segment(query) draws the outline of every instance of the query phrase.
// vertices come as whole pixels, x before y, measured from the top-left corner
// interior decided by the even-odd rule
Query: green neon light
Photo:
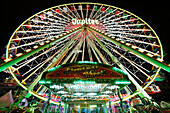
[[[46,81],[47,84],[51,84],[51,81]]]
[[[51,84],[51,81],[40,80],[39,83],[40,84]]]
[[[39,84],[45,84],[45,82],[46,81],[43,80],[39,81]]]
[[[57,66],[52,68],[48,70],[48,72],[52,72],[60,68],[62,66],[60,65]]]
[[[95,64],[99,64],[96,62],[84,61],[79,61],[76,63],[81,64],[86,63]]]
[[[120,73],[127,75],[127,73],[126,73],[122,70],[116,67],[113,67],[112,70],[113,70]]]
[[[131,82],[129,81],[116,81],[115,84],[131,84]]]
[[[79,80],[72,82],[75,84],[96,84],[96,82],[94,81],[86,81]]]

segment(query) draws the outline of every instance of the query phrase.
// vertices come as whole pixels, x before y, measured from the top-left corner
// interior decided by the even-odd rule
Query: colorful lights
[[[23,53],[19,53],[15,55],[18,57],[20,56],[23,55]]]
[[[33,49],[27,49],[26,52],[29,52]]]

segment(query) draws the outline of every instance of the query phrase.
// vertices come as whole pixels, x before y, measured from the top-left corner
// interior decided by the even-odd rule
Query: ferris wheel
[[[14,65],[9,68],[13,76],[20,86],[27,90],[32,94],[46,101],[49,98],[42,97],[41,94],[48,92],[48,89],[38,83],[43,72],[53,67],[64,64],[80,61],[84,61],[97,62],[117,67],[127,72],[130,77],[133,84],[132,85],[138,87],[134,89],[129,85],[125,91],[130,90],[131,94],[123,99],[128,99],[139,93],[133,93],[139,88],[146,89],[151,84],[158,74],[160,70],[158,66],[141,56],[144,55],[150,58],[155,59],[159,62],[163,62],[163,55],[162,46],[158,36],[154,31],[147,23],[137,16],[123,9],[109,5],[94,3],[70,3],[49,8],[38,13],[29,18],[20,25],[15,31],[9,41],[6,53],[6,62],[18,59]],[[50,102],[57,103],[54,100]]]

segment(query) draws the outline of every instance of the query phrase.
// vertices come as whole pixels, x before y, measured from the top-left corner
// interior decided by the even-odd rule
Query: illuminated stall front
[[[103,111],[103,112],[107,113],[107,110],[112,110],[110,103],[111,100],[112,102],[116,101],[116,98],[121,101],[122,96],[119,92],[123,87],[130,84],[131,83],[128,78],[126,73],[125,73],[121,70],[115,67],[95,62],[84,61],[84,62],[78,61],[80,62],[71,63],[57,66],[50,69],[43,73],[40,81],[39,82],[40,84],[45,86],[50,89],[51,92],[48,92],[59,96],[60,99],[55,101],[59,101],[59,102],[64,104],[64,112],[68,111],[70,113],[70,111],[73,112],[79,111],[79,113],[83,112],[88,113],[90,113],[90,111],[97,112]],[[51,97],[48,97],[49,101],[50,101]],[[115,95],[115,98],[112,97]],[[61,106],[62,108],[62,105],[58,105]]]

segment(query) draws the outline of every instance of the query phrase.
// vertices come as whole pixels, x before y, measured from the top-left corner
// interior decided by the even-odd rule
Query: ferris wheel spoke
[[[92,52],[91,51],[90,46],[88,42],[90,41],[87,40],[88,34],[86,37],[87,46],[89,57],[91,62],[93,62]]]
[[[19,64],[16,64],[19,66],[14,70],[12,71],[14,72],[19,69],[31,62],[41,56],[48,53],[54,51],[52,50],[57,49],[58,45],[60,45],[64,42],[62,41],[60,42],[58,42],[57,45],[56,45],[52,47],[40,54],[35,56],[36,57],[33,57],[30,59],[23,62]],[[59,41],[60,41],[60,40],[59,39]],[[63,44],[63,46],[64,46],[64,45]]]
[[[112,56],[111,57],[114,63],[115,62],[121,69],[125,70],[125,68],[113,55],[109,52],[111,51],[107,51],[108,54]],[[106,52],[107,48],[101,44],[97,38],[94,38],[98,40],[98,44],[99,42],[102,47],[103,48],[104,48]],[[142,83],[143,83],[142,80],[141,80],[135,75],[136,78]],[[136,81],[134,81],[134,85],[135,84],[139,86],[139,83],[138,85]],[[134,78],[131,78],[131,80],[134,80]],[[93,36],[95,37],[94,34]],[[128,73],[128,72],[127,71],[127,73]],[[129,76],[130,76],[130,75],[129,74]]]
[[[80,30],[73,38],[65,47],[64,50],[63,48],[59,55],[56,56],[54,60],[53,62],[52,60],[52,64],[50,64],[49,68],[51,68],[55,66],[56,66],[56,65],[60,59],[64,54],[66,54],[65,50],[66,51],[67,51],[69,46],[73,43],[76,38],[82,33],[82,30]]]
[[[81,12],[81,16],[82,18],[80,19],[84,19],[83,8],[81,4],[77,7],[81,8],[79,9]]]
[[[135,39],[124,36],[120,36],[120,37],[126,39],[121,41],[125,41],[129,42],[133,41],[137,43],[140,43],[153,46],[159,47],[161,46],[153,43],[147,42],[140,40]]]
[[[116,58],[115,55],[114,57],[112,53],[111,55],[111,53],[103,44],[99,39],[99,37],[93,34],[92,29],[91,32],[88,28],[89,33],[93,36],[98,43],[109,56],[110,56],[111,60],[119,66],[119,62]]]
[[[39,35],[35,37],[33,36],[30,37],[25,37],[25,38],[19,38],[17,40],[23,41],[23,39],[25,40],[25,39],[31,39],[31,37],[36,38],[37,40],[35,40],[31,42],[30,43],[24,42],[24,44],[21,45],[21,44],[14,47],[10,47],[9,50],[17,49],[17,48],[20,48],[25,46],[31,46],[32,45],[32,46],[36,46],[38,43],[39,45],[43,45],[45,42],[48,42],[48,41],[53,40],[56,38],[56,36],[49,36],[49,34],[47,35],[47,34],[42,34],[43,36],[45,35],[48,36],[47,38],[41,38],[41,40],[38,40],[39,39],[39,37],[43,37],[41,35]],[[55,33],[55,35],[58,35]],[[38,37],[38,39],[36,37]],[[57,36],[57,37],[59,37]],[[16,41],[14,40],[14,41]],[[61,35],[61,34],[60,35]],[[60,40],[60,39],[59,40]],[[30,47],[31,48],[31,47]]]
[[[60,51],[64,49],[64,46],[56,52],[48,58],[42,62],[36,63],[38,64],[22,75],[24,76],[29,73],[30,73],[30,71],[31,73],[32,74],[26,75],[28,76],[24,79],[23,79],[22,83],[26,81],[28,79],[37,71],[48,62],[52,59],[55,58],[53,57],[59,54],[61,54],[61,52]],[[33,71],[32,73],[31,71]],[[36,68],[36,69],[35,70],[35,68]]]
[[[26,46],[34,45],[38,43],[42,43],[48,40],[50,38],[42,38],[44,39],[33,41],[35,42],[32,42],[21,45],[14,47],[9,48],[9,50],[16,49],[21,47]]]
[[[103,20],[103,22],[107,24],[109,22],[117,23],[122,22],[120,23],[128,22],[132,21],[131,19],[129,20],[125,18],[131,17],[131,15],[125,15],[127,16],[121,15],[123,16],[117,18],[115,17],[115,19],[113,15],[112,18],[114,19],[107,20]],[[124,12],[119,13],[121,14],[122,13],[123,15]],[[126,19],[123,21],[122,20],[122,19]],[[136,19],[132,20],[134,21],[136,20]],[[114,15],[116,16],[118,15]]]
[[[80,20],[81,18],[74,4],[73,5],[74,11],[77,16],[77,18],[78,16]]]
[[[76,53],[77,53],[80,48],[82,42],[80,41],[80,43],[78,42],[78,38],[76,42],[75,40],[72,45],[72,47],[76,45],[76,44],[78,45],[74,48],[73,49],[70,53],[69,51],[69,56],[68,53],[66,59],[63,59],[65,60],[61,63],[64,64],[69,60],[72,55],[74,56],[72,58],[70,62],[73,62],[74,58],[75,60]],[[81,38],[79,39],[81,40]],[[75,52],[76,50],[77,52]],[[70,47],[70,49],[71,49],[71,48]],[[73,54],[74,54],[75,55],[73,55]]]
[[[147,45],[145,48],[140,48],[140,44],[138,48],[138,46],[133,46],[135,45],[130,44],[133,49],[137,49],[142,52],[147,52],[146,56],[147,55],[151,57],[156,56],[160,57],[160,55],[156,53],[149,51],[146,49]],[[122,39],[117,39],[115,40],[120,41]],[[122,49],[120,48],[118,47],[118,49]],[[112,43],[111,41],[110,43]],[[100,34],[99,33],[99,35],[100,35]],[[109,41],[109,40],[108,39],[108,41]],[[127,44],[127,43],[126,42],[126,44]],[[137,55],[137,57],[138,57],[138,56]]]
[[[70,46],[71,47],[67,47],[69,48],[65,51],[64,50],[64,55],[62,55],[61,60],[59,57],[58,59],[60,59],[60,60],[56,65],[56,66],[60,64],[60,63],[61,62],[61,64],[64,64],[64,60],[62,63],[61,61],[63,60],[62,59],[64,59],[65,56],[69,57],[67,55],[69,51],[73,48],[74,50],[74,46],[78,43],[78,41],[74,41]]]
[[[111,47],[108,47],[108,49],[113,49],[109,51],[111,51],[116,53],[126,60],[127,61],[132,65],[138,70],[149,78],[151,77],[147,74],[147,73],[142,70],[143,69],[148,72],[150,72],[148,70],[141,66],[142,64],[140,66],[134,62],[123,55],[115,49]],[[105,43],[105,46],[109,46],[109,44],[104,42],[103,40],[103,43]],[[120,57],[119,56],[119,58],[120,58]]]
[[[159,54],[149,51],[145,48],[141,48],[140,46],[142,44],[146,44],[147,46],[150,45],[153,47],[159,48],[161,46],[158,45],[143,41],[130,38],[126,37],[127,36],[114,35],[112,36],[121,37],[116,39],[116,40],[121,41],[122,40],[124,42],[129,42],[132,46],[132,48],[137,48],[137,49],[145,51],[152,54],[156,56],[161,56]],[[138,44],[137,43],[141,44],[136,46],[134,44]],[[127,40],[124,40],[125,38]],[[130,42],[133,42],[133,45],[132,43]],[[122,39],[123,37],[124,39]],[[135,42],[136,43],[134,43],[134,42]]]
[[[40,39],[45,37],[50,35],[48,33],[44,33],[46,34],[36,35],[25,37],[20,38],[18,37],[11,40],[15,42],[16,41],[18,41],[30,39],[34,39],[39,38],[37,39],[41,38]]]
[[[85,49],[85,32],[83,35],[83,42],[84,40],[83,44],[82,57],[82,61],[84,61],[84,57]]]
[[[87,36],[88,42],[89,42],[92,49],[98,61],[101,62],[100,59],[101,57],[102,62],[105,64],[110,64],[108,62],[100,51],[96,46],[94,43],[94,41],[92,41],[92,37],[90,40]],[[97,52],[97,53],[96,54],[96,52]]]
[[[108,13],[98,19],[104,23],[105,21],[105,19],[108,19],[106,17],[115,12],[116,12],[117,8],[116,7],[113,11],[112,7],[110,12],[109,10],[109,13]],[[103,22],[103,18],[105,18],[104,20]]]
[[[56,17],[63,20],[66,19],[65,21],[69,22],[71,19],[63,15],[59,12],[58,12],[53,9],[51,9],[53,13],[54,13]],[[58,14],[63,17],[64,18],[62,18],[56,15]]]
[[[119,33],[123,36],[128,37],[136,37],[136,36],[140,38],[154,38],[155,40],[156,37],[148,35],[135,34],[131,33],[119,32],[120,31],[116,32]],[[108,33],[116,33],[114,32],[108,31]],[[113,35],[113,36],[117,36],[118,35]],[[112,36],[112,34],[110,35]]]
[[[40,28],[38,29],[45,28],[49,28],[47,29],[52,28],[56,28],[60,30],[61,29],[62,29],[64,28],[59,26],[55,26],[43,25],[39,25],[33,24],[35,25],[29,24],[31,25],[25,24],[21,26],[25,27],[34,28]],[[59,25],[60,25],[60,24],[59,23]]]
[[[89,10],[88,7],[90,7],[90,5],[86,5],[86,18],[88,18],[88,14]],[[90,17],[89,16],[89,18],[90,18]]]
[[[96,51],[95,50],[92,45],[94,44],[90,41],[89,36],[90,38],[89,34],[87,38],[88,43],[94,54],[97,59],[98,62],[101,63],[102,63],[99,57],[101,56],[98,55],[100,55],[102,54],[97,55]]]
[[[134,48],[134,49],[139,49],[140,52],[140,50],[144,52],[144,51],[150,53],[150,54],[147,55],[153,56],[154,55],[154,56],[162,56],[159,54],[154,52],[148,51],[146,48],[147,48],[148,45],[151,45],[153,47],[159,48],[159,45],[156,45],[148,42],[144,42],[144,41],[136,40],[136,39],[131,39],[132,38],[124,37],[124,36],[114,35],[118,37],[121,37],[119,39],[116,39],[116,40],[121,41],[122,40],[123,42],[128,42],[131,43],[133,49]],[[146,44],[145,48],[141,48],[141,46],[140,46],[141,44]],[[140,45],[135,46],[135,45],[132,44],[131,42],[133,42],[134,44],[136,43],[137,44],[137,43],[140,43]],[[125,40],[121,38],[124,38],[128,40]],[[134,42],[136,42],[134,43]],[[100,35],[100,34],[99,34]]]
[[[74,53],[74,54],[70,62],[70,63],[75,62],[76,62],[79,54],[79,52],[78,52]]]
[[[110,7],[109,5],[106,10],[102,11],[99,15],[94,18],[94,19],[98,19],[98,17],[100,21],[101,20],[100,17],[101,19],[103,13],[105,16],[105,12],[107,14]],[[104,6],[103,8],[105,8]]]
[[[92,29],[96,32],[100,34],[106,38],[113,41],[113,43],[118,44],[116,45],[121,45],[122,48],[122,46],[126,49],[131,51],[129,52],[135,53],[133,54],[137,54],[137,56],[138,56],[152,64],[155,63],[158,63],[159,66],[161,66],[161,68],[165,69],[163,68],[170,68],[166,66],[167,65],[162,63],[159,65],[159,62],[162,62],[161,58],[157,58],[155,61],[152,57],[154,57],[150,55],[146,55],[146,53],[144,54],[143,52],[145,51],[141,52],[140,50],[135,50],[135,49],[130,47],[131,44],[127,43],[124,44],[124,42],[120,42],[113,37],[112,38],[112,39],[109,38],[110,36],[103,35],[105,34],[100,32],[101,31],[95,31],[97,30],[93,29],[93,27],[88,28],[91,29]],[[153,65],[157,66],[155,64]]]
[[[67,5],[64,6],[68,9],[68,13],[72,14],[74,17],[72,18],[77,18],[78,20],[78,18]]]
[[[66,7],[63,7],[67,9],[63,10],[61,7],[57,7],[69,17],[73,19],[74,17],[68,13],[67,14],[68,10]]]
[[[55,16],[52,12],[56,12],[53,10],[46,12],[45,14],[49,16],[45,16],[45,19],[41,19],[41,21],[48,21],[53,23],[58,24],[60,25],[65,24],[71,20],[71,19],[61,14],[59,14],[63,16],[68,19],[64,21],[64,19],[58,16]],[[50,15],[48,12],[51,12]]]
[[[115,37],[120,37],[120,41],[121,39],[122,41],[132,43],[130,42],[137,43],[153,46],[155,47],[159,47],[161,46],[153,43],[152,43],[141,40],[143,39],[140,40],[129,37],[117,35],[111,35]],[[146,39],[147,39],[147,38],[146,37]]]
[[[73,53],[74,55],[76,51],[77,53],[79,49],[80,50],[81,47],[83,42],[82,37],[78,43],[74,48],[69,54],[69,56],[68,54],[66,58],[62,63],[62,64],[66,64],[70,58],[72,56],[72,54],[74,58],[74,56]],[[72,61],[75,59],[71,60]]]
[[[90,14],[89,18],[93,19],[92,18],[92,16],[95,11],[95,9],[96,5],[94,3],[93,8]]]
[[[129,33],[122,33],[128,36],[135,36],[142,37],[153,38],[157,38],[153,36],[148,35],[150,36],[146,35],[137,34]]]
[[[94,19],[98,13],[99,11],[100,13],[100,11],[103,6],[102,4],[100,7],[93,16],[92,18]]]
[[[117,10],[113,11],[116,13],[111,12],[113,15],[110,15],[110,17],[105,18],[102,20],[100,21],[105,22],[110,21],[114,22],[115,17],[120,15],[125,12],[123,11],[121,12],[120,10]],[[116,11],[117,12],[115,12],[115,11]]]

